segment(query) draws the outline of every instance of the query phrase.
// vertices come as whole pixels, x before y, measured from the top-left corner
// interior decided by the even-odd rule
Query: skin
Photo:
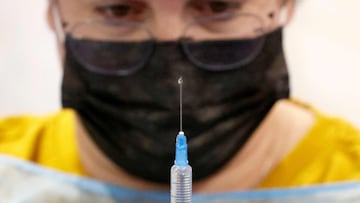
[[[254,132],[250,139],[244,147],[238,151],[234,158],[230,161],[219,171],[206,179],[193,184],[193,192],[209,193],[228,191],[235,191],[256,188],[279,162],[294,148],[314,123],[314,116],[307,110],[286,100],[280,100],[273,107],[264,120]],[[110,161],[97,147],[90,138],[79,119],[77,119],[77,130],[76,135],[81,162],[85,171],[89,177],[95,178],[106,182],[142,190],[169,190],[169,186],[146,181],[130,175]],[[194,14],[188,6],[189,1],[181,0],[144,0],[148,8],[145,14],[147,18],[138,18],[150,28],[154,36],[159,40],[175,40],[180,37],[185,26],[191,19]],[[63,20],[70,24],[88,16],[85,10],[92,7],[91,2],[96,0],[59,0]],[[279,11],[280,0],[257,0],[260,4],[247,8],[253,11],[262,10],[265,18],[272,10]],[[284,6],[288,12],[286,23],[290,21],[294,7],[294,0],[289,0]],[[54,20],[49,6],[49,11],[48,18],[50,27],[54,30]],[[60,55],[64,57],[64,47],[58,35]],[[75,4],[71,5],[71,2],[83,2],[82,9],[77,9]],[[277,25],[272,22],[267,22],[268,27],[275,29]],[[276,13],[274,19],[278,18],[278,13]]]

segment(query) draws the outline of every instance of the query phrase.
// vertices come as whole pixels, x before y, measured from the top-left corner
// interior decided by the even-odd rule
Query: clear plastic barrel
[[[191,166],[178,166],[174,165],[171,169],[171,203],[191,203],[192,201],[192,170]]]

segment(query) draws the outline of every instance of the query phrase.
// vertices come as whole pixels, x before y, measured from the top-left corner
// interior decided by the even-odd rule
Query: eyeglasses
[[[120,75],[120,76],[132,74],[146,65],[155,49],[157,42],[150,30],[144,24],[120,20],[86,20],[78,23],[71,27],[67,33],[66,44],[77,60],[89,70],[98,73],[108,75]],[[182,51],[191,62],[200,68],[210,71],[222,71],[240,68],[253,60],[262,48],[264,41],[264,35],[267,33],[262,19],[256,15],[248,13],[227,13],[215,16],[201,18],[188,24],[185,28],[179,41]]]

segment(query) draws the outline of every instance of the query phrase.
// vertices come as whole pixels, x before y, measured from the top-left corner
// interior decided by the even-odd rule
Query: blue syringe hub
[[[178,166],[188,166],[188,153],[187,140],[185,135],[184,132],[180,131],[177,136],[176,140],[176,144],[175,161],[175,165]]]

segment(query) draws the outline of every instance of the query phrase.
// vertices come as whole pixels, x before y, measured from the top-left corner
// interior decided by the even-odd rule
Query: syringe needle
[[[183,80],[181,76],[178,80],[178,82],[180,90],[179,104],[180,106],[180,132],[183,132],[182,125],[182,90]]]
[[[171,197],[171,203],[192,203],[192,169],[188,162],[188,153],[187,140],[182,128],[182,103],[183,105],[182,96],[182,90],[183,80],[181,76],[178,80],[180,91],[179,103],[180,107],[180,131],[177,136],[176,141],[175,159],[174,164],[171,168],[171,193],[170,191]]]

